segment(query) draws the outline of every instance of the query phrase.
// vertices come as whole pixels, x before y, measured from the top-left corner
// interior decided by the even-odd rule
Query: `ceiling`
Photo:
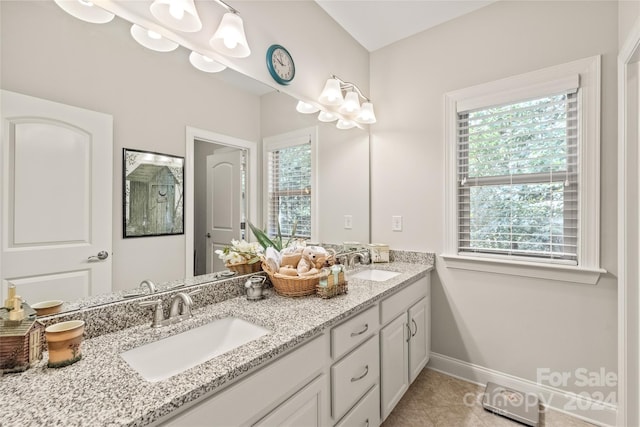
[[[358,42],[370,52],[374,51],[397,41],[418,33],[452,19],[486,6],[497,0],[315,0],[321,7]]]

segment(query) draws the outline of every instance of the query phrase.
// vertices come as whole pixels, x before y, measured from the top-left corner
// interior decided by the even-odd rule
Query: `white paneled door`
[[[224,270],[224,264],[215,253],[216,249],[222,249],[230,244],[231,239],[239,239],[241,234],[242,211],[241,206],[242,200],[242,172],[241,168],[242,156],[242,149],[217,153],[207,156],[207,256],[206,273]]]
[[[17,293],[30,302],[54,299],[73,300],[86,296],[109,292],[111,288],[112,206],[112,116],[3,90],[1,94],[2,134],[1,216],[2,230],[2,250],[0,254],[1,302],[5,298],[9,281],[16,285]]]

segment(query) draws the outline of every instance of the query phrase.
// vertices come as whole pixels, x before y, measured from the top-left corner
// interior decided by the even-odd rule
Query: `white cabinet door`
[[[407,318],[406,312],[404,312],[380,331],[381,371],[381,418],[384,421],[409,387],[408,376],[408,343],[407,341],[409,336]]]
[[[422,370],[426,364],[428,360],[429,320],[428,309],[428,301],[429,297],[425,297],[412,306],[409,310],[409,328],[411,331],[411,337],[409,341],[409,382],[412,383]]]
[[[301,426],[308,427],[319,427],[323,424],[323,404],[326,400],[327,388],[326,379],[326,375],[322,375],[284,402],[275,409],[264,418],[254,425],[257,427],[288,427],[286,426],[297,427]]]

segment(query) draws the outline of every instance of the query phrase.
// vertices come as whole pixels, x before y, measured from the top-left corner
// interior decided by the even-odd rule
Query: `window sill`
[[[594,269],[586,268],[570,265],[530,262],[518,260],[506,260],[493,258],[455,255],[441,254],[447,268],[486,272],[500,274],[524,277],[536,278],[550,280],[595,285],[598,281],[601,275],[606,273],[607,271],[603,269]]]

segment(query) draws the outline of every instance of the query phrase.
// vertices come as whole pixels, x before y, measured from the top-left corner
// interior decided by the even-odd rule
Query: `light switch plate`
[[[352,229],[353,225],[353,220],[352,215],[344,215],[344,229]]]
[[[392,216],[392,231],[402,231],[402,216]]]

